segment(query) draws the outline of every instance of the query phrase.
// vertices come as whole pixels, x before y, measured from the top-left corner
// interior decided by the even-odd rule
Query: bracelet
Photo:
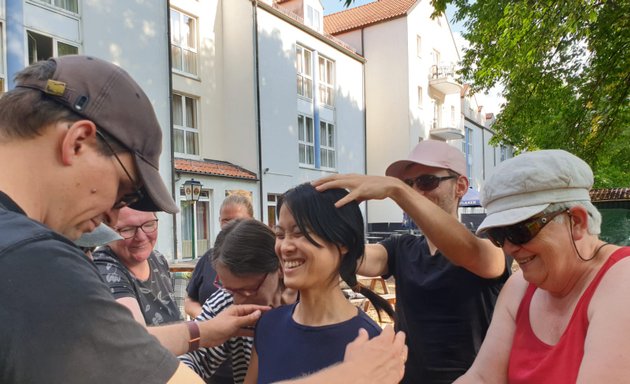
[[[199,348],[200,336],[200,330],[198,325],[197,322],[193,321],[189,321],[185,323],[187,326],[189,332],[190,338],[188,342],[189,346],[188,352],[191,352],[198,349]]]

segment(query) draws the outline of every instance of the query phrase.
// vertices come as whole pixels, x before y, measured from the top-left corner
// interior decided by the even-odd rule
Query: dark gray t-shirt
[[[150,277],[145,281],[139,280],[122,264],[111,248],[104,247],[94,253],[94,260],[104,281],[109,285],[110,291],[115,298],[130,297],[136,298],[142,311],[146,324],[150,326],[162,325],[183,320],[173,295],[174,291],[167,261],[165,257],[155,250],[151,254],[147,260],[150,267]]]
[[[53,383],[164,383],[173,375],[179,364],[178,360],[132,318],[131,313],[114,300],[94,265],[72,242],[41,224],[26,217],[23,211],[4,194],[0,192],[0,301],[0,382],[8,384]]]

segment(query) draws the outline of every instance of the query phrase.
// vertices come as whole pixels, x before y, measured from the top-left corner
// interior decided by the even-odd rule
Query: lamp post
[[[196,233],[196,204],[199,199],[201,192],[202,185],[201,182],[192,179],[188,180],[184,183],[184,187],[185,197],[186,201],[192,202],[192,259],[195,259],[197,254]]]

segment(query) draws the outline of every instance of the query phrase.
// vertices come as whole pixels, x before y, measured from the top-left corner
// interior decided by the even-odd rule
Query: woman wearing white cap
[[[593,182],[593,173],[584,161],[567,152],[559,150],[546,150],[523,154],[500,164],[487,182],[482,192],[482,203],[489,213],[477,230],[514,257],[521,269],[508,280],[500,295],[488,334],[472,367],[457,383],[627,383],[630,376],[630,307],[627,303],[630,287],[630,249],[606,243],[599,239],[601,216],[590,201],[589,192]]]

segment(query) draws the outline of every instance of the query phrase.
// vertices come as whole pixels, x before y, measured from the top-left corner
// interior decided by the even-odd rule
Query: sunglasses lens
[[[530,227],[525,223],[520,223],[522,224],[517,224],[506,229],[506,236],[509,241],[515,245],[519,245],[524,244],[530,241],[538,232],[537,230],[534,234],[531,230],[530,232]]]
[[[440,178],[434,175],[422,175],[415,180],[415,184],[418,189],[425,191],[429,191],[434,189],[439,185],[440,179]]]
[[[496,227],[498,228],[491,228],[486,231],[486,235],[489,240],[495,245],[498,247],[502,247],[504,243],[505,240],[504,229],[500,227]]]

